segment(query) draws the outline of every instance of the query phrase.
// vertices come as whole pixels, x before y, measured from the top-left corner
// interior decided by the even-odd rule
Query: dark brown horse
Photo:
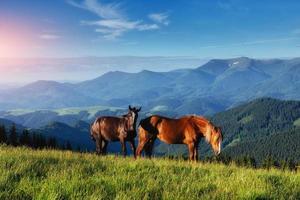
[[[108,141],[120,141],[122,148],[122,152],[125,157],[127,153],[126,146],[126,141],[130,142],[133,153],[135,158],[135,151],[136,151],[134,139],[136,136],[136,123],[138,116],[138,112],[142,109],[132,108],[129,105],[129,109],[127,114],[120,117],[104,116],[97,118],[91,126],[90,133],[92,138],[96,143],[96,152],[99,154],[106,154]]]
[[[142,120],[141,120],[139,128],[139,144],[137,150],[137,156],[141,156],[141,152],[145,149],[145,154],[151,158],[154,142],[156,138],[157,138],[166,143],[171,144],[186,144],[188,147],[190,160],[198,160],[198,145],[201,137],[204,137],[211,146],[213,150],[216,155],[220,153],[221,151],[222,134],[220,128],[215,126],[209,121],[203,117],[197,116],[185,116],[181,118],[177,119],[173,119],[165,117],[154,115]]]

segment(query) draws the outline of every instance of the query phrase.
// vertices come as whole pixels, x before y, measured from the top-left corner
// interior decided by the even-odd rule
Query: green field
[[[134,160],[130,157],[126,158],[111,156],[100,157],[93,154],[81,153],[76,153],[68,151],[42,150],[33,150],[26,148],[14,148],[0,145],[0,199],[184,199],[188,200],[193,199],[300,199],[300,172],[281,171],[276,169],[269,170],[240,168],[233,165],[212,164],[206,163],[193,163],[186,161],[178,161],[159,158]]]
[[[298,118],[298,119],[294,121],[294,126],[299,127],[300,127],[300,118]]]

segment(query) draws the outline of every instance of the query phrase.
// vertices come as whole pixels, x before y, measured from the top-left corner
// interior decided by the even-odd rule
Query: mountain
[[[271,154],[276,159],[285,159],[292,158],[295,160],[300,161],[300,152],[298,149],[300,138],[300,101],[282,101],[270,98],[261,98],[242,105],[224,112],[218,113],[211,118],[214,123],[222,127],[224,135],[223,148],[224,146],[224,152],[232,157],[237,157],[243,155],[249,155],[254,157],[259,161]]]
[[[15,108],[54,108],[61,107],[84,106],[99,103],[99,104],[104,103],[99,100],[95,99],[91,97],[85,96],[75,90],[74,89],[72,84],[64,83],[60,83],[53,81],[38,81],[27,85],[23,87],[11,90],[0,95],[0,107]]]
[[[10,127],[14,124],[15,124],[17,130],[23,130],[25,127],[19,124],[17,124],[14,122],[10,120],[2,118],[0,118],[0,125],[2,125],[6,127],[8,131]]]
[[[74,127],[78,121],[84,121],[89,123],[93,121],[97,116],[106,115],[120,115],[125,114],[126,110],[122,108],[116,107],[95,106],[93,107],[79,107],[59,109],[43,110],[22,110],[0,111],[0,117],[13,121],[16,123],[21,124],[26,127],[32,128],[36,129],[47,125],[51,122],[60,122],[68,125]]]
[[[237,140],[248,139],[256,138],[262,136],[268,136],[280,132],[284,132],[293,128],[296,120],[300,118],[300,101],[283,101],[270,98],[261,98],[239,106],[224,112],[218,113],[211,118],[214,123],[222,127],[223,130],[226,137],[224,137],[224,145],[229,145],[231,141]]]
[[[8,90],[0,92],[0,106],[1,110],[19,109],[55,109],[69,107],[97,106],[99,105],[117,107],[126,107],[130,104],[142,105],[145,110],[151,110],[158,107],[166,109],[179,115],[191,113],[206,115],[211,115],[247,101],[257,98],[267,96],[282,99],[292,99],[296,100],[300,99],[300,79],[299,75],[300,65],[300,58],[290,59],[286,60],[280,59],[253,59],[244,57],[229,59],[214,59],[199,67],[194,69],[182,69],[165,72],[155,72],[146,70],[136,73],[130,73],[117,71],[109,72],[95,79],[73,84],[50,81],[39,81],[20,88]]]
[[[255,158],[259,162],[261,162],[269,156],[278,161],[287,160],[291,160],[299,162],[300,158],[300,149],[299,151],[300,143],[300,128],[296,128],[288,131],[273,134],[270,136],[264,136],[257,138],[242,141],[228,146],[225,150],[225,154],[231,157],[236,158],[245,155]]]
[[[40,128],[35,130],[35,132],[38,132],[42,134],[47,137],[55,137],[59,143],[63,144],[67,142],[67,141],[71,143],[72,147],[75,149],[78,147],[82,148],[80,149],[92,150],[94,145],[88,134],[89,133],[86,129],[82,129],[77,126],[78,127],[72,127],[60,122],[51,122],[48,124]],[[89,126],[89,124],[84,123],[81,124],[82,127]]]

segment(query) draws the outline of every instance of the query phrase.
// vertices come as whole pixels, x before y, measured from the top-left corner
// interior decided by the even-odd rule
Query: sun
[[[36,41],[34,39],[34,32],[30,26],[21,25],[17,23],[9,22],[4,22],[0,21],[0,57],[23,57],[27,55],[30,55],[36,45]]]

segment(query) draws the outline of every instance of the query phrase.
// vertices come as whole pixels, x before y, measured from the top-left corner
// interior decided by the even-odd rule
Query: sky
[[[294,0],[171,0],[124,0],[120,1],[98,0],[53,0],[49,1],[33,0],[0,0],[0,58],[72,58],[92,56],[103,57],[128,56],[145,57],[157,56],[168,57],[187,57],[203,59],[214,58],[226,58],[244,56],[259,58],[271,58],[296,57],[300,56],[300,0]],[[1,64],[0,69],[1,74],[8,70]],[[162,66],[150,68],[156,70]],[[24,67],[19,71],[25,71]]]

